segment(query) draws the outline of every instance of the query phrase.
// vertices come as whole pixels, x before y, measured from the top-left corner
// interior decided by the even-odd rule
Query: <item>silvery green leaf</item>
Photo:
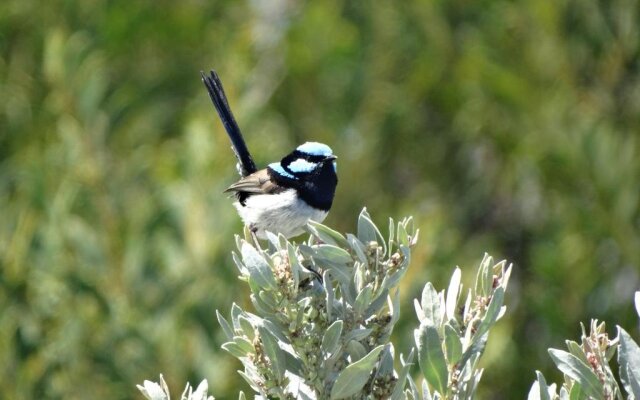
[[[286,377],[288,383],[285,388],[286,392],[290,393],[296,400],[317,400],[313,389],[299,376],[288,373],[287,372]]]
[[[476,371],[471,382],[470,389],[470,393],[473,394],[475,393],[478,385],[480,381],[484,370],[480,369],[481,370]]]
[[[227,342],[221,345],[221,347],[232,355],[238,358],[246,357],[248,353],[243,347],[239,345],[235,342]]]
[[[300,273],[303,269],[300,263],[297,255],[295,249],[291,243],[287,243],[287,252],[289,263],[291,269],[292,275],[294,282],[294,287],[298,287],[300,282]]]
[[[262,302],[268,306],[270,310],[276,309],[278,306],[278,302],[273,291],[269,291],[261,290],[258,292],[258,296]]]
[[[236,336],[233,338],[233,342],[241,349],[245,352],[248,353],[253,353],[255,352],[253,344],[247,339],[244,337],[240,336]]]
[[[570,353],[556,349],[549,349],[549,353],[556,366],[565,374],[581,384],[586,394],[595,398],[603,398],[603,391],[602,386],[592,369],[578,358]]]
[[[388,290],[384,289],[374,300],[370,302],[367,308],[364,312],[364,316],[370,316],[375,314],[379,312],[382,307],[384,306],[388,296]]]
[[[566,340],[566,344],[568,349],[570,353],[582,360],[585,364],[588,364],[588,361],[581,346],[577,342],[570,340]]]
[[[569,394],[569,399],[572,400],[587,400],[588,398],[587,394],[583,391],[582,387],[578,382],[574,381]]]
[[[302,361],[292,353],[293,349],[291,347],[291,351],[283,351],[285,361],[286,369],[285,373],[289,373],[294,374],[300,376],[304,375],[305,371]]]
[[[280,342],[287,343],[287,337],[282,333],[287,331],[287,327],[280,322],[277,318],[271,317],[266,317],[263,319],[261,319],[260,323],[254,325],[261,325],[270,331],[272,335],[276,337]]]
[[[349,365],[338,375],[331,391],[331,399],[339,399],[351,396],[359,392],[368,380],[374,367],[375,367],[378,357],[384,346],[380,345],[372,350],[365,356],[359,360]]]
[[[338,350],[340,342],[340,337],[342,332],[343,326],[343,321],[337,320],[329,326],[324,335],[322,341],[321,347],[322,351],[328,354],[333,354]]]
[[[327,318],[329,321],[332,320],[333,312],[334,295],[333,285],[328,271],[324,271],[323,275],[323,279],[325,290],[326,295],[325,297]]]
[[[266,232],[267,240],[270,245],[272,246],[272,250],[275,251],[280,250],[280,245],[279,241],[278,236],[271,232],[267,231]]]
[[[327,244],[323,244],[312,247],[315,252],[314,259],[333,263],[337,265],[349,265],[353,260],[351,256],[347,251],[342,248],[335,246]]]
[[[425,286],[422,293],[421,302],[421,306],[425,316],[426,320],[431,322],[435,327],[440,327],[442,323],[443,315],[444,311],[441,306],[441,298],[430,281]]]
[[[357,296],[355,301],[354,308],[354,312],[357,316],[361,316],[366,307],[370,304],[373,288],[370,283],[363,288]]]
[[[412,348],[405,362],[402,353],[400,356],[400,360],[402,368],[398,374],[398,378],[391,396],[391,400],[403,400],[403,396],[404,392],[405,384],[409,370],[412,365],[414,354],[414,349]]]
[[[238,319],[242,332],[251,340],[254,338],[255,334],[254,329],[249,319],[242,315],[240,315]]]
[[[241,276],[246,276],[250,275],[248,270],[244,265],[239,257],[235,251],[233,252],[232,253],[232,258]]]
[[[408,263],[403,261],[402,265],[394,272],[389,275],[386,275],[383,279],[382,287],[389,289],[396,287],[408,269]]]
[[[341,299],[345,310],[352,307],[348,307],[347,308],[347,304],[350,306],[355,302],[355,291],[354,282],[340,282],[340,286],[342,298]]]
[[[433,398],[429,388],[426,380],[423,380],[422,383],[422,397],[426,400],[426,399],[431,400]],[[437,391],[433,394],[437,396]]]
[[[464,351],[458,363],[459,365],[463,365],[469,361],[473,361],[473,357],[479,357],[483,352],[487,342],[488,338],[488,332],[484,335],[480,336],[474,336],[474,340],[471,345]]]
[[[347,240],[351,249],[354,251],[360,262],[364,264],[368,264],[368,259],[365,252],[365,247],[363,243],[355,236],[351,234],[347,234]]]
[[[394,326],[397,321],[399,320],[400,316],[400,291],[395,289],[392,296],[389,296],[387,301],[389,307],[389,311],[392,317],[390,325]]]
[[[351,276],[349,268],[336,266],[330,263],[322,266],[327,270],[331,272],[331,276],[338,281],[343,284],[347,284],[351,283]]]
[[[633,394],[636,399],[640,399],[640,349],[627,332],[622,328],[618,326],[618,336],[620,343],[618,353],[618,362],[620,366],[620,376],[626,391],[630,394]]]
[[[214,400],[213,396],[207,396],[208,388],[208,383],[205,378],[198,386],[195,391],[192,392],[191,386],[187,384],[187,386],[181,396],[181,400]]]
[[[261,341],[263,345],[266,354],[271,362],[271,367],[278,380],[282,379],[286,370],[286,364],[284,352],[278,345],[278,341],[267,328],[259,327],[258,329]]]
[[[169,400],[170,397],[168,389],[161,374],[160,376],[161,384],[154,382],[146,380],[143,383],[143,385],[136,385],[142,394],[149,400]]]
[[[483,296],[488,296],[493,289],[493,269],[491,265],[493,261],[493,258],[489,256],[487,259],[487,266],[484,270],[484,275],[482,278],[482,284]]]
[[[250,278],[258,284],[261,288],[268,289],[276,289],[277,285],[273,273],[269,264],[257,250],[247,242],[243,242],[241,248],[242,258],[245,265],[249,272]]]
[[[243,314],[243,312],[241,308],[234,302],[232,305],[231,310],[231,318],[233,326],[235,331],[240,331],[241,327],[238,320],[239,316]]]
[[[308,228],[312,234],[325,243],[342,247],[346,247],[348,243],[344,236],[338,232],[322,224],[312,220],[310,220],[308,224]]]
[[[406,227],[404,223],[399,223],[397,226],[397,241],[399,245],[409,246],[409,235],[406,229]]]
[[[234,335],[234,331],[233,330],[227,321],[217,309],[216,313],[218,321],[228,341],[232,340],[232,339]]]
[[[377,370],[376,372],[376,376],[384,376],[388,375],[390,376],[394,374],[394,370],[393,366],[394,360],[394,350],[393,346],[390,342],[389,344],[385,345],[384,349],[381,355]]]
[[[246,400],[246,396],[245,396],[244,392],[240,391],[238,400]]]
[[[408,381],[411,392],[412,397],[415,399],[421,399],[424,397],[422,396],[421,396],[417,386],[410,373],[407,376],[407,381]],[[426,381],[423,380],[423,384],[426,384]],[[431,400],[430,393],[428,399]]]
[[[421,323],[419,328],[414,331],[415,340],[418,351],[418,356],[420,368],[427,382],[435,388],[441,393],[445,393],[448,381],[448,374],[447,367],[440,339],[438,333],[437,328],[431,324],[428,318]]]
[[[461,272],[460,268],[456,267],[453,274],[447,291],[446,302],[446,313],[447,319],[454,319],[456,316],[457,304],[459,295],[462,288],[460,283],[461,281]]]
[[[259,393],[263,393],[262,390],[260,386],[261,380],[257,377],[253,378],[248,374],[241,370],[237,370],[238,374],[244,379],[255,392]]]
[[[510,265],[505,269],[503,268],[502,278],[500,280],[500,284],[504,289],[506,291],[512,270],[512,264],[508,264]],[[504,261],[503,261],[503,262],[507,263]]]
[[[421,306],[419,301],[416,299],[414,299],[414,308],[419,322],[425,321],[426,317],[425,313]]]
[[[463,315],[467,316],[466,315],[470,312],[471,303],[472,299],[472,292],[470,288],[467,292],[467,295],[463,311]]]
[[[365,264],[360,263],[356,262],[354,266],[353,283],[356,295],[360,293],[366,282],[365,275]]]
[[[256,295],[251,293],[250,298],[250,299],[253,305],[258,312],[263,315],[270,315],[273,313],[273,309]]]
[[[541,393],[544,390],[541,390],[540,385],[538,381],[534,381],[534,382],[531,387],[527,397],[527,400],[542,400]]]
[[[488,332],[491,327],[496,321],[501,309],[504,299],[504,290],[501,286],[495,289],[495,290],[492,296],[484,317],[483,318],[475,334],[475,337],[478,337]]]
[[[492,274],[492,269],[490,265],[493,259],[485,252],[483,259],[480,264],[478,268],[475,285],[475,294],[485,297],[491,292],[485,291],[487,286],[486,279],[490,270]]]
[[[389,231],[388,229],[389,234],[388,241],[388,245],[389,253],[391,253],[393,248],[394,235],[395,231],[395,226],[393,218],[389,218]]]
[[[541,400],[552,400],[549,395],[549,390],[548,386],[544,377],[540,371],[536,371],[537,381],[539,391],[538,396],[537,398]]]
[[[347,352],[349,353],[352,363],[362,358],[367,354],[366,349],[361,343],[355,340],[351,340],[347,342]]]
[[[376,242],[382,245],[384,249],[383,254],[387,253],[386,252],[386,244],[384,239],[378,229],[372,221],[370,216],[364,207],[358,218],[357,236],[360,241],[365,244],[372,242]]]
[[[345,336],[345,341],[351,340],[360,341],[366,338],[371,334],[372,330],[373,329],[365,328],[357,328],[352,330],[347,334]]]
[[[568,390],[564,387],[564,386],[560,388],[560,390],[559,394],[560,400],[571,400],[570,397]]]
[[[616,353],[618,346],[611,346],[605,350],[605,358],[608,364]]]
[[[462,355],[462,345],[458,331],[449,323],[444,324],[444,333],[445,341],[446,357],[449,365],[455,365],[458,361]]]

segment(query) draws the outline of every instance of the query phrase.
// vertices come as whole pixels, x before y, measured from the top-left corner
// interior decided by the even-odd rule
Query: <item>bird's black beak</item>
[[[337,159],[338,157],[334,155],[330,155],[325,158],[325,161],[332,161]]]

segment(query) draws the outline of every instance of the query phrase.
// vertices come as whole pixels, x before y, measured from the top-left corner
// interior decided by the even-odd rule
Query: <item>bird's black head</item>
[[[315,142],[308,142],[299,146],[278,163],[269,164],[269,172],[279,185],[296,189],[301,199],[314,208],[328,211],[331,207],[337,183],[337,169],[336,158],[329,146]]]

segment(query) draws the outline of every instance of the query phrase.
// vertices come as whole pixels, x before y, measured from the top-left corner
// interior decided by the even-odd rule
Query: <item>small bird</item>
[[[243,221],[258,238],[266,240],[266,232],[279,233],[288,238],[296,236],[304,232],[304,227],[310,220],[321,222],[325,219],[332,205],[338,180],[336,158],[329,146],[316,142],[307,142],[299,146],[279,161],[269,164],[266,169],[257,170],[232,113],[218,75],[212,70],[209,76],[201,74],[212,101],[232,142],[232,148],[238,160],[237,168],[242,178],[224,191],[235,194],[237,200],[234,205]]]

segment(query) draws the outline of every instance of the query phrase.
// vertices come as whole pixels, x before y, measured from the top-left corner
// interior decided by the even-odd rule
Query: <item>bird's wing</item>
[[[227,188],[224,192],[239,192],[261,194],[275,194],[286,189],[278,185],[270,179],[267,169],[262,169],[241,179]]]

